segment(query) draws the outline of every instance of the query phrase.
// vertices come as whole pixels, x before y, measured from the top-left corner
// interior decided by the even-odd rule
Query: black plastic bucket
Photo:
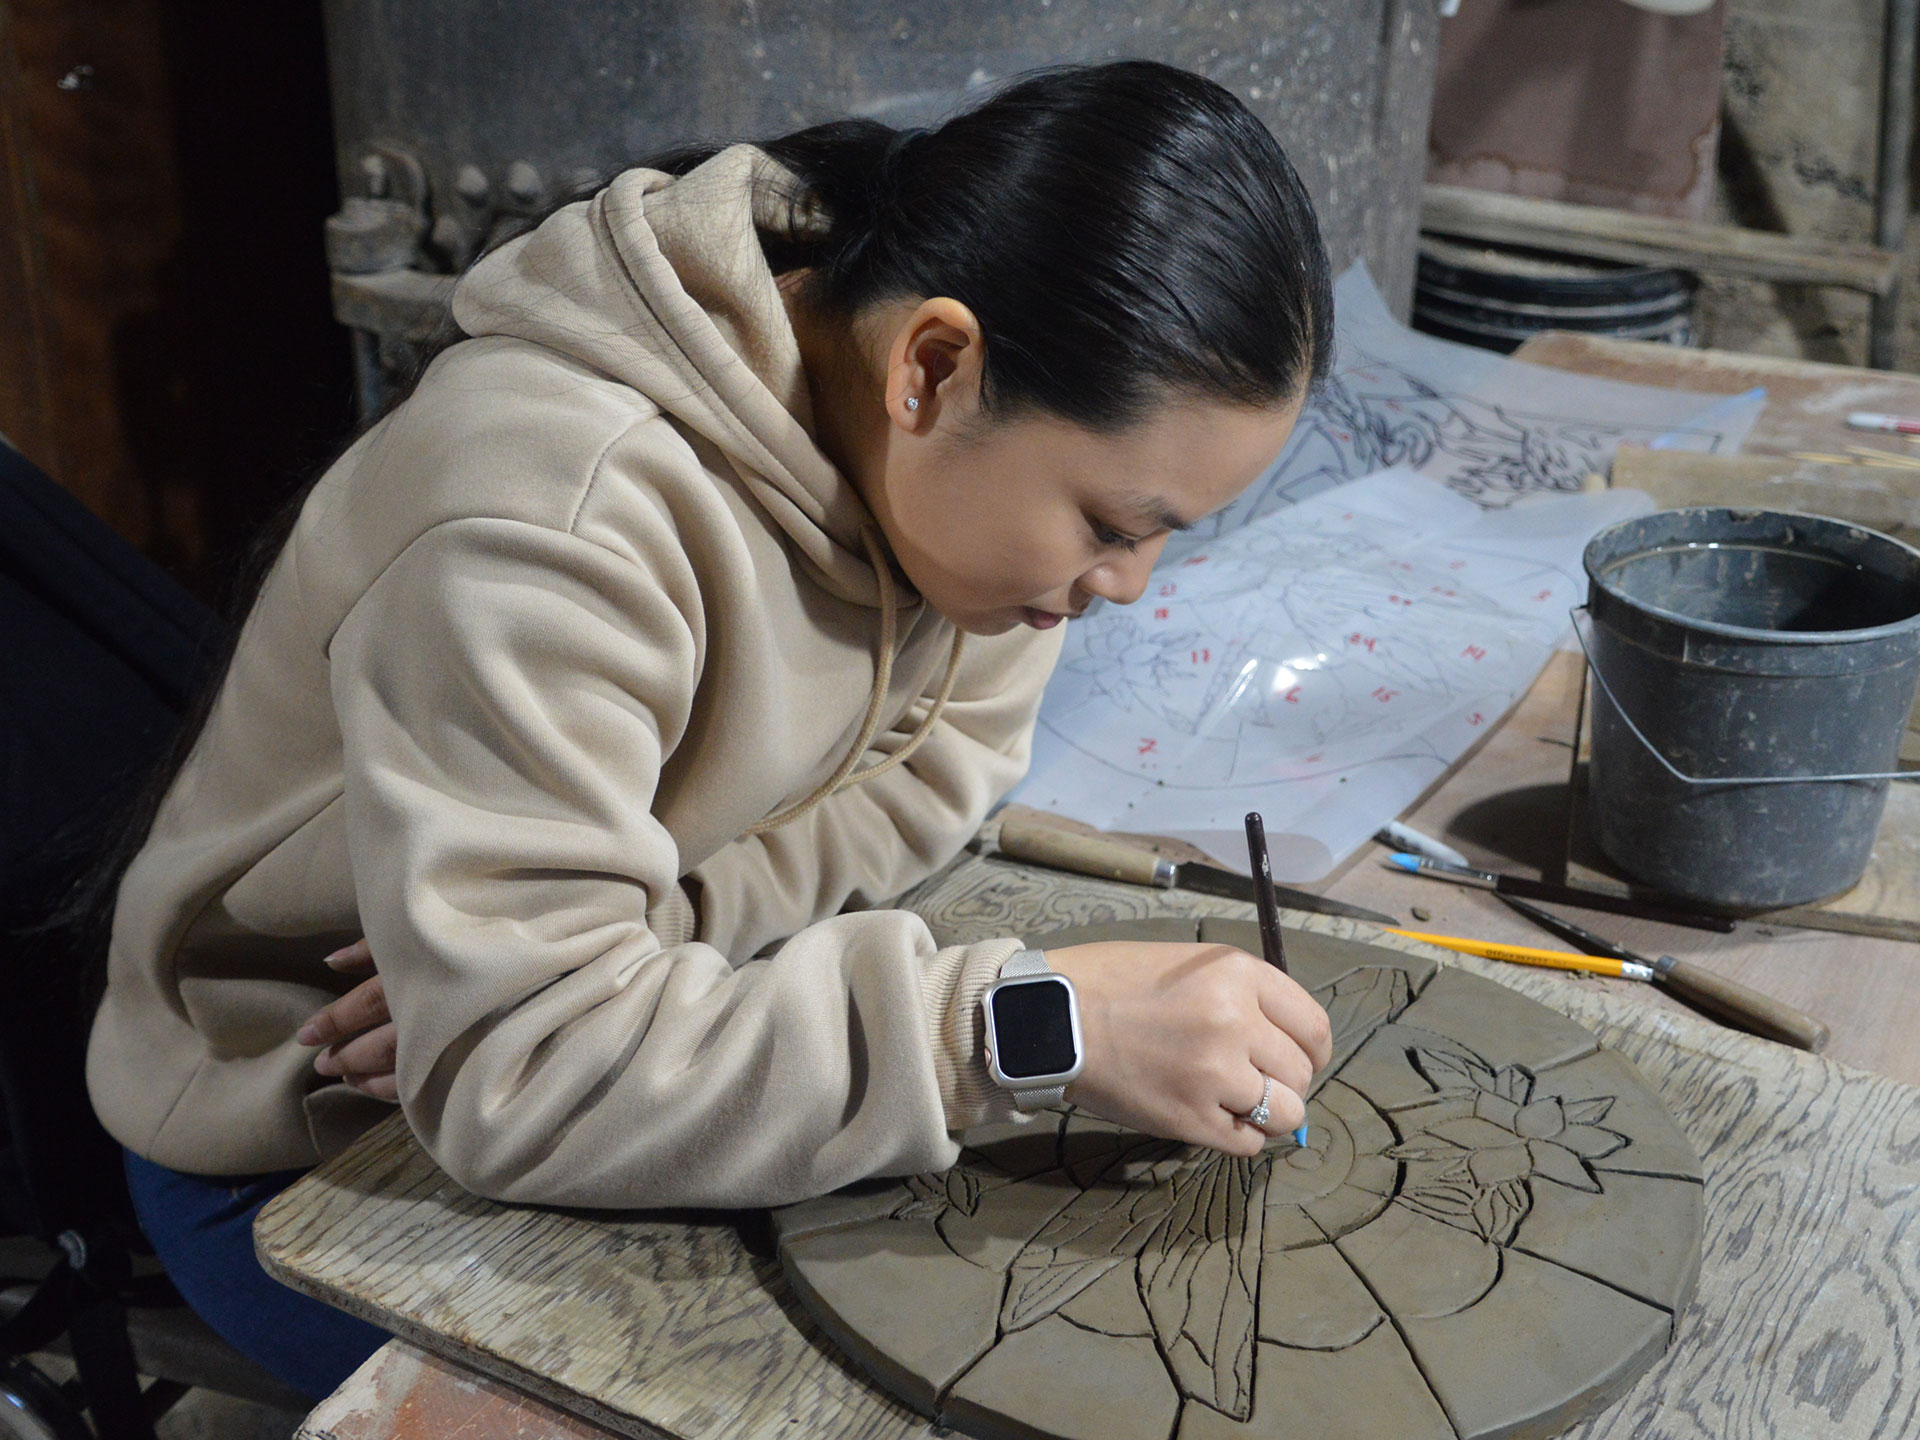
[[[1586,260],[1518,248],[1464,243],[1423,235],[1418,256],[1413,313],[1414,328],[1448,339],[1508,354],[1532,336],[1553,328],[1619,337],[1690,345],[1696,280],[1691,275],[1674,269]]]
[[[1920,672],[1920,551],[1879,533],[1830,518],[1704,506],[1641,517],[1604,530],[1584,550],[1592,633],[1586,640],[1594,675],[1589,809],[1598,846],[1625,873],[1667,893],[1726,908],[1771,908],[1813,901],[1845,891],[1859,881],[1871,852]]]

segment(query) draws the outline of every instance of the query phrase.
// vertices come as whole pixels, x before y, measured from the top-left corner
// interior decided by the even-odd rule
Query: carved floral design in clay
[[[1697,1159],[1632,1067],[1599,1051],[1589,1033],[1502,988],[1414,957],[1303,935],[1289,945],[1295,975],[1329,1010],[1334,1054],[1308,1098],[1309,1144],[1282,1137],[1251,1158],[1146,1137],[1071,1109],[971,1131],[955,1167],[799,1205],[777,1215],[785,1267],[803,1301],[878,1380],[920,1411],[966,1433],[1108,1440],[1275,1440],[1298,1433],[1301,1414],[1343,1419],[1325,1434],[1392,1434],[1400,1440],[1477,1440],[1556,1433],[1635,1377],[1665,1346],[1697,1276],[1701,1207]],[[1212,937],[1258,947],[1252,926]]]
[[[1626,1136],[1599,1126],[1616,1102],[1613,1096],[1572,1099],[1550,1094],[1534,1095],[1536,1079],[1518,1066],[1492,1067],[1470,1057],[1419,1048],[1412,1053],[1415,1065],[1438,1090],[1438,1117],[1384,1153],[1409,1165],[1398,1199],[1432,1218],[1471,1231],[1492,1244],[1508,1245],[1533,1205],[1530,1181],[1537,1178],[1598,1195],[1603,1189],[1589,1162],[1611,1154],[1629,1143]]]

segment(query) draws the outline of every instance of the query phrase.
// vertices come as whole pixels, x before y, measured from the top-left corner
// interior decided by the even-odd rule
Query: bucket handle
[[[1920,781],[1920,770],[1888,772],[1799,776],[1704,777],[1689,775],[1680,770],[1661,752],[1628,714],[1616,697],[1596,661],[1581,621],[1591,619],[1587,606],[1572,607],[1569,612],[1575,635],[1585,656],[1588,669],[1627,728],[1646,750],[1676,779],[1687,784],[1704,786],[1764,785],[1868,781]]]

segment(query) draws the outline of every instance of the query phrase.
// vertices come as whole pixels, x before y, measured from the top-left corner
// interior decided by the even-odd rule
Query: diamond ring
[[[1270,1117],[1270,1111],[1268,1103],[1274,1083],[1270,1076],[1263,1076],[1264,1082],[1263,1094],[1258,1105],[1248,1112],[1245,1118],[1247,1122],[1257,1127],[1264,1128]]]

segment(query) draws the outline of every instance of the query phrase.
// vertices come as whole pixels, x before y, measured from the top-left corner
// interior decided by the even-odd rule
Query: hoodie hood
[[[816,581],[843,600],[879,606],[883,594],[860,531],[872,518],[855,489],[814,443],[807,374],[780,292],[761,250],[755,227],[782,230],[792,225],[792,174],[757,148],[737,144],[681,177],[644,169],[627,171],[590,199],[570,205],[481,260],[456,286],[452,314],[466,335],[519,337],[566,355],[633,387],[675,419],[722,450],[757,502],[792,540]]]

